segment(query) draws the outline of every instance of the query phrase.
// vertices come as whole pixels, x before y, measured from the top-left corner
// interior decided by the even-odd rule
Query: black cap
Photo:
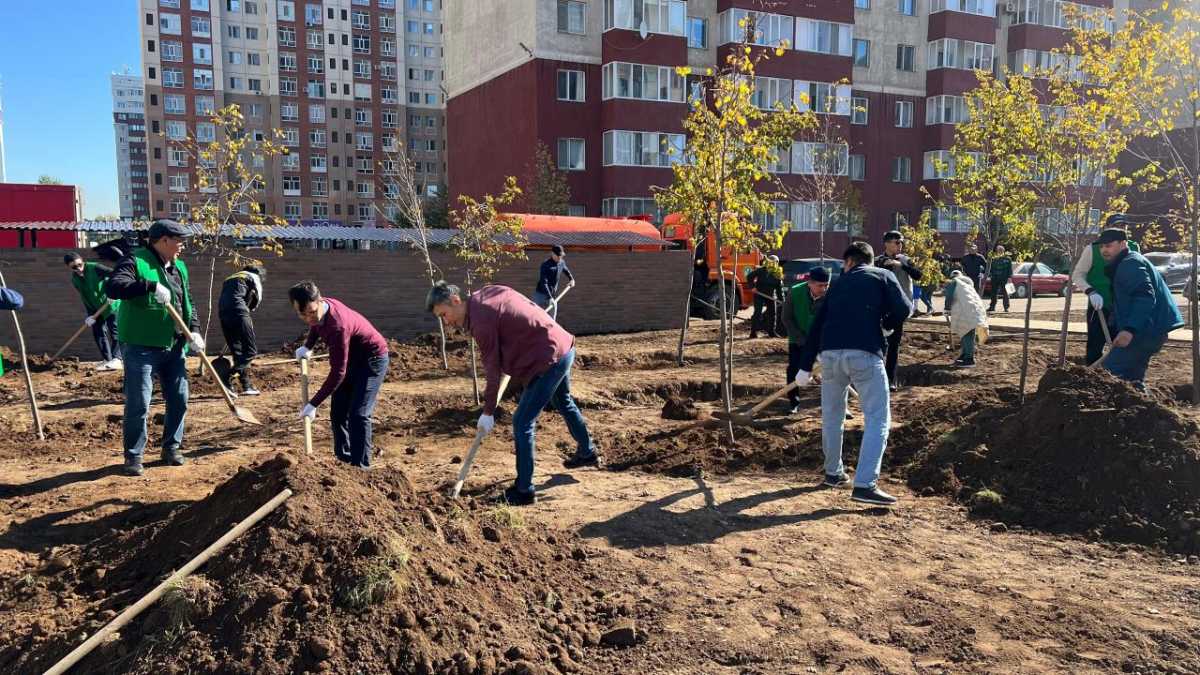
[[[808,277],[809,281],[813,281],[823,283],[827,283],[829,280],[829,271],[824,267],[817,266],[810,270]]]
[[[1106,229],[1111,228],[1116,228],[1123,224],[1134,223],[1127,214],[1112,214],[1106,219],[1105,226]]]
[[[556,255],[560,256],[564,255],[564,250],[562,246],[556,244],[551,247],[551,252]]]
[[[149,229],[148,238],[153,241],[164,236],[170,236],[184,238],[192,236],[192,231],[180,223],[170,219],[159,219],[154,222]]]
[[[883,242],[893,241],[897,241],[904,242],[904,236],[900,232],[896,230],[886,232],[883,238]]]
[[[258,275],[261,279],[265,279],[266,275],[266,269],[258,265],[249,265],[245,267],[244,266],[243,271],[251,273]]]
[[[1125,241],[1129,238],[1126,230],[1118,228],[1107,228],[1102,231],[1097,241],[1098,244],[1103,244],[1121,241]]]

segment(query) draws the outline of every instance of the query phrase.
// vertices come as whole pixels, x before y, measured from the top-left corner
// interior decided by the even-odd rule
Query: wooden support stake
[[[66,672],[111,635],[127,624],[139,614],[153,604],[172,586],[193,572],[234,540],[243,534],[290,497],[293,492],[289,489],[284,489],[273,498],[235,526],[227,533],[194,558],[102,628],[43,674],[46,675],[60,675]]]
[[[27,357],[25,342],[16,309],[11,311],[18,340],[21,359],[27,393],[29,399],[34,426],[39,440],[45,440],[40,414],[38,409]],[[0,273],[0,287],[8,287],[1,272]]]

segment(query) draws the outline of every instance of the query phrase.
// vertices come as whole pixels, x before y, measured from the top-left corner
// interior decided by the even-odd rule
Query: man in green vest
[[[788,334],[789,356],[787,370],[787,381],[792,382],[800,369],[799,362],[814,318],[822,303],[830,281],[830,276],[827,268],[818,266],[809,272],[807,281],[792,286],[783,307],[783,320]],[[789,391],[789,398],[792,404],[792,413],[800,412],[800,395],[799,386]]]
[[[71,283],[79,294],[86,311],[84,322],[91,329],[102,360],[97,370],[119,370],[123,367],[117,333],[116,312],[119,303],[114,302],[103,310],[97,317],[96,314],[109,300],[103,289],[104,282],[112,273],[112,268],[93,262],[85,262],[78,253],[72,252],[64,255],[64,263],[72,272]]]
[[[1114,299],[1112,281],[1105,272],[1106,262],[1100,253],[1100,244],[1098,240],[1083,250],[1072,271],[1072,282],[1078,289],[1084,289],[1088,299],[1088,305],[1086,315],[1087,333],[1086,362],[1092,364],[1102,357],[1106,342],[1104,332],[1100,322],[1100,314],[1104,315],[1110,327],[1110,333],[1115,334],[1112,330]],[[1107,219],[1104,229],[1121,228],[1130,222],[1124,214],[1114,214]],[[1140,252],[1140,248],[1136,242],[1128,240],[1128,247],[1131,251]]]
[[[181,450],[188,397],[188,384],[185,359],[188,346],[202,352],[204,345],[190,291],[187,265],[178,258],[191,231],[173,220],[157,220],[149,230],[147,243],[120,260],[105,285],[108,297],[122,300],[117,315],[117,327],[123,344],[125,369],[124,470],[127,475],[139,476],[144,473],[142,460],[147,438],[146,426],[153,376],[158,377],[166,406],[162,442],[162,459],[166,465],[179,466],[185,462]],[[166,307],[169,302],[189,326],[188,332],[180,331]]]

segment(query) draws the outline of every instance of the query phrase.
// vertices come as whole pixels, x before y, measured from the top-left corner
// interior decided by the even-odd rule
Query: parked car
[[[1015,288],[1015,297],[1024,298],[1031,296],[1027,287],[1029,270],[1031,265],[1035,266],[1032,279],[1033,296],[1049,294],[1065,296],[1067,287],[1070,282],[1069,275],[1054,273],[1052,269],[1043,263],[1026,263],[1015,263],[1013,274],[1009,280]],[[991,293],[991,279],[985,279],[984,286],[985,295]]]
[[[824,266],[829,270],[831,282],[842,273],[843,261],[827,257],[823,260],[819,258],[799,258],[786,261],[782,264],[784,276],[783,283],[785,288],[807,280],[809,271],[818,266]]]
[[[1152,252],[1143,254],[1161,273],[1169,288],[1173,291],[1181,292],[1186,296],[1190,296],[1190,290],[1189,286],[1191,274],[1190,256],[1186,253]]]

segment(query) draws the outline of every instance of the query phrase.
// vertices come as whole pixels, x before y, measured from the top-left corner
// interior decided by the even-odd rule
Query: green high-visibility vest
[[[1100,243],[1091,244],[1092,261],[1091,266],[1085,278],[1090,288],[1099,293],[1104,301],[1104,307],[1107,309],[1112,307],[1114,302],[1112,283],[1105,271],[1106,262],[1100,253]],[[1127,243],[1131,251],[1140,252],[1140,246],[1130,239]]]
[[[151,293],[141,297],[123,300],[118,310],[117,319],[118,334],[123,343],[167,349],[173,345],[177,329],[174,321],[164,306]],[[133,253],[138,279],[155,283],[162,281],[164,270],[157,254],[149,248],[141,248]],[[189,276],[186,264],[181,260],[175,260],[179,272],[183,289],[182,314],[185,324],[190,324],[193,311],[189,288]]]
[[[84,267],[83,277],[71,273],[71,282],[79,294],[88,313],[93,315],[108,299],[103,289],[104,281],[100,278],[97,268],[97,264],[93,262],[87,262]],[[119,301],[113,301],[112,305],[98,318],[101,319],[105,318],[118,307]]]

